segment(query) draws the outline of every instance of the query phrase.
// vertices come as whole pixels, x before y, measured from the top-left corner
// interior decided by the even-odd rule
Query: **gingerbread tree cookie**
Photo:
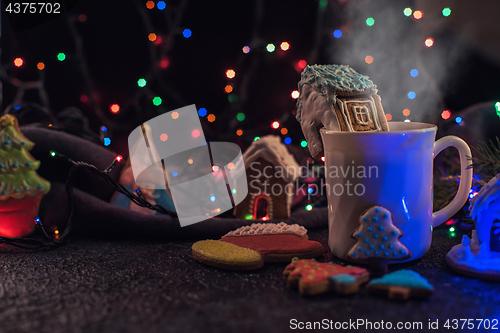
[[[410,298],[427,298],[433,295],[434,291],[434,287],[429,283],[427,279],[423,277],[415,271],[403,269],[386,275],[380,278],[371,280],[366,286],[366,290],[370,293],[385,296],[391,299],[400,300],[406,300]]]
[[[353,232],[352,237],[356,239],[357,243],[348,251],[347,258],[359,262],[368,262],[370,270],[373,274],[384,274],[387,270],[388,262],[394,260],[403,260],[411,257],[411,252],[398,240],[404,233],[392,223],[392,216],[388,210],[379,206],[373,206],[361,215],[359,220],[360,226]]]
[[[315,295],[331,291],[333,291],[338,294],[349,294],[356,293],[359,289],[360,285],[368,281],[369,277],[368,271],[363,268],[352,266],[343,266],[331,263],[319,263],[314,260],[294,258],[290,264],[285,268],[283,275],[286,280],[289,287],[298,288],[300,293],[304,295]]]

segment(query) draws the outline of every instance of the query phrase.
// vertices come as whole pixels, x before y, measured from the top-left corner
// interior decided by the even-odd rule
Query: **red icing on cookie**
[[[241,236],[232,237],[232,236],[220,238],[220,240],[257,251],[258,252],[263,255],[268,254],[280,254],[301,253],[313,251],[322,247],[321,243],[315,241],[305,240],[296,235],[286,234],[280,234],[276,235],[263,235]]]
[[[302,283],[310,284],[328,280],[332,276],[342,274],[347,274],[357,279],[359,277],[367,274],[367,270],[361,267],[349,266],[343,266],[331,263],[319,263],[314,260],[306,259],[299,260],[295,259],[288,265],[285,270],[293,271],[289,275],[302,277]]]

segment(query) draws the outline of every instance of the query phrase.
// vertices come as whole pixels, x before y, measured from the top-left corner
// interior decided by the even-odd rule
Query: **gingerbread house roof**
[[[355,92],[362,94],[366,93],[377,94],[377,86],[366,76],[360,74],[347,65],[313,65],[311,66],[306,66],[302,72],[301,79],[298,84],[299,92],[302,92],[302,88],[304,84],[309,84],[316,90],[322,93],[329,101],[333,105],[336,101],[336,96],[338,92],[351,93]],[[302,105],[302,95],[297,101],[297,113],[296,118],[300,121]]]
[[[276,172],[285,182],[289,183],[294,181],[300,174],[300,167],[293,156],[288,151],[287,147],[283,144],[278,136],[270,135],[258,139],[258,140],[253,142],[243,155],[246,170],[250,167],[252,163],[261,158],[271,163],[276,167],[281,168],[280,172]]]
[[[481,215],[485,212],[489,211],[493,214],[496,213],[499,217],[500,212],[495,209],[489,209],[492,203],[497,201],[500,207],[500,174],[498,174],[487,183],[480,191],[471,201],[469,208],[470,213],[472,218],[478,222],[481,220]]]

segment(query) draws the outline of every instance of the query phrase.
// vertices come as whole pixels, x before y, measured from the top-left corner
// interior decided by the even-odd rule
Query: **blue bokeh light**
[[[177,171],[173,171],[172,174],[173,177],[175,177],[179,174],[178,173]]]
[[[333,36],[336,38],[338,38],[342,37],[342,31],[338,29],[333,32]]]
[[[159,1],[157,4],[157,8],[160,10],[164,10],[166,7],[166,3],[163,1]]]
[[[105,146],[109,146],[111,143],[111,139],[107,137],[106,137],[103,139],[104,143]]]
[[[458,125],[459,124],[463,121],[463,118],[459,116],[458,115],[455,119],[455,121]]]
[[[284,143],[288,145],[292,142],[292,139],[290,137],[286,137],[284,140]]]
[[[198,111],[199,116],[202,117],[206,116],[207,115],[207,111],[206,108],[200,108]]]
[[[417,77],[419,73],[417,69],[413,69],[410,71],[410,75],[413,77]]]
[[[184,29],[183,31],[183,35],[186,39],[187,38],[191,37],[192,33],[193,32],[189,29]]]
[[[415,99],[416,97],[416,93],[414,91],[410,91],[408,94],[408,98],[411,99]]]

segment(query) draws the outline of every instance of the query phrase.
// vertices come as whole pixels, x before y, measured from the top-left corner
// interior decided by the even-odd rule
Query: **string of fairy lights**
[[[40,217],[35,217],[34,221],[38,234],[34,237],[12,238],[4,237],[0,236],[0,245],[4,244],[11,247],[6,248],[0,246],[0,251],[9,251],[13,248],[19,248],[29,250],[40,250],[55,247],[65,243],[67,241],[71,231],[75,206],[75,201],[73,191],[73,176],[78,169],[85,169],[98,176],[103,178],[114,190],[125,195],[138,206],[145,207],[163,214],[173,217],[177,217],[177,212],[167,209],[160,205],[152,205],[138,188],[135,192],[132,192],[112,178],[109,174],[115,167],[119,163],[123,161],[122,155],[117,155],[110,165],[105,170],[100,170],[95,166],[85,162],[75,161],[68,157],[55,151],[50,151],[50,156],[69,162],[72,166],[70,169],[66,178],[66,191],[68,206],[66,221],[60,225],[61,230],[57,229],[52,232],[47,231]]]

